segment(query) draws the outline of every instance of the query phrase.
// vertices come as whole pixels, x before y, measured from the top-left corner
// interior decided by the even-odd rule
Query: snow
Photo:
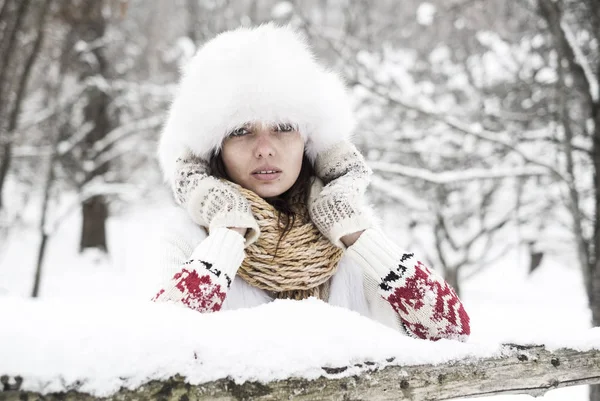
[[[164,61],[168,62],[177,61],[179,66],[182,67],[186,65],[191,59],[196,52],[196,46],[193,41],[188,36],[184,36],[177,39],[174,47],[165,52],[164,57]]]
[[[15,323],[5,328],[0,336],[0,358],[3,362],[3,373],[24,375],[26,388],[35,391],[60,391],[79,382],[85,383],[80,390],[105,397],[122,386],[134,388],[151,379],[165,379],[178,373],[185,375],[192,385],[229,376],[239,383],[249,380],[270,381],[294,376],[314,379],[325,373],[320,367],[352,366],[356,363],[371,361],[385,365],[387,358],[396,357],[394,362],[409,365],[425,362],[440,363],[472,355],[492,355],[498,351],[496,345],[462,344],[451,341],[427,342],[406,337],[393,330],[349,310],[330,306],[313,298],[305,302],[281,300],[255,308],[203,315],[177,305],[155,304],[148,301],[89,300],[75,303],[69,300],[57,299],[42,301],[5,297],[1,302],[4,318]],[[44,328],[45,335],[40,339],[40,328]],[[344,374],[355,374],[351,369]]]
[[[426,2],[422,2],[419,6],[417,10],[417,21],[420,25],[427,26],[432,25],[436,12],[436,8],[433,4]]]
[[[132,388],[153,379],[166,378],[178,373],[194,384],[228,377],[238,382],[246,380],[270,381],[292,376],[310,378],[326,375],[322,368],[348,366],[367,361],[385,365],[437,364],[468,357],[486,357],[499,354],[501,343],[544,344],[551,350],[566,347],[582,350],[600,349],[600,328],[590,329],[590,320],[579,272],[569,264],[569,256],[546,258],[533,276],[527,276],[520,254],[510,253],[494,266],[464,283],[462,299],[472,321],[472,336],[467,344],[446,340],[431,342],[409,338],[356,313],[313,299],[301,302],[282,300],[253,308],[202,315],[177,305],[151,303],[149,299],[156,292],[159,273],[151,268],[152,249],[156,246],[153,238],[164,210],[150,205],[139,205],[127,214],[110,218],[108,225],[110,258],[94,253],[76,254],[80,222],[79,214],[69,215],[50,240],[39,300],[27,298],[31,288],[38,237],[33,228],[15,228],[0,258],[0,308],[5,324],[0,329],[0,374],[23,375],[25,390],[49,392],[73,388],[105,397],[121,387]],[[549,392],[543,399],[584,401],[588,388],[577,387]],[[357,374],[359,368],[355,367],[332,377]],[[493,399],[512,400],[531,399],[517,396],[501,396]]]
[[[285,1],[281,1],[274,5],[271,11],[271,17],[274,19],[280,19],[289,18],[294,11],[294,8],[291,2]]]

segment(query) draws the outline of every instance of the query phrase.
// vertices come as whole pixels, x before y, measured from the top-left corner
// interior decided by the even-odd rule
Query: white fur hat
[[[202,46],[184,70],[180,84],[161,134],[158,152],[160,165],[167,181],[174,175],[176,160],[188,149],[198,156],[207,159],[220,148],[222,141],[234,129],[248,122],[263,122],[267,123],[288,122],[297,125],[305,140],[305,150],[312,163],[319,152],[342,140],[350,139],[354,126],[352,107],[343,82],[340,77],[317,62],[304,36],[289,26],[279,26],[269,23],[253,28],[240,28],[222,33]]]

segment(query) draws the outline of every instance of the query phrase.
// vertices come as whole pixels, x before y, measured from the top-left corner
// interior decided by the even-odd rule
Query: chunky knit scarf
[[[239,190],[248,200],[261,231],[259,239],[246,248],[246,256],[237,274],[245,281],[253,286],[266,290],[275,298],[283,298],[300,300],[313,296],[327,302],[329,295],[330,280],[337,269],[338,263],[342,256],[343,250],[334,246],[328,239],[321,234],[310,219],[305,202],[293,201],[295,218],[290,231],[282,239],[281,235],[285,226],[278,221],[278,213],[276,209],[255,193],[236,185]]]

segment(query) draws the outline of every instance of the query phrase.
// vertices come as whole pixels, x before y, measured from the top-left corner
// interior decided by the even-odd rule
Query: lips
[[[252,171],[252,174],[269,173],[280,173],[281,171],[280,169],[275,166],[269,165],[264,165]]]
[[[252,176],[258,180],[263,181],[269,181],[274,180],[280,177],[282,173],[282,171],[276,167],[267,165],[268,166],[262,166],[256,169],[252,172]]]
[[[278,172],[274,173],[267,173],[257,174],[253,174],[253,177],[259,180],[264,181],[269,181],[274,180],[280,177],[282,173],[281,172]]]

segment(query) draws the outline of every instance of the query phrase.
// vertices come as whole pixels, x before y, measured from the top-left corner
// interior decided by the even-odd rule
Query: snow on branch
[[[461,132],[489,142],[497,144],[517,154],[526,162],[530,164],[542,167],[563,181],[568,183],[570,180],[552,165],[527,155],[516,146],[505,140],[501,139],[504,133],[493,132],[483,129],[479,126],[470,126],[459,121],[457,118],[440,114],[432,110],[427,110],[427,107],[411,105],[393,95],[389,90],[384,90],[385,85],[380,85],[366,77],[357,78],[357,83],[373,94],[385,100],[390,103],[412,111],[425,115],[443,123]]]
[[[438,173],[423,169],[392,163],[371,161],[368,165],[375,171],[397,174],[409,178],[413,178],[422,180],[436,184],[445,184],[477,180],[507,178],[511,177],[538,176],[548,175],[548,170],[540,166],[527,166],[515,168],[494,168],[493,170],[479,169],[471,169],[456,171],[447,171]]]
[[[43,394],[20,389],[24,382],[23,377],[0,376],[5,391],[0,390],[0,399],[7,401],[16,401],[27,399],[96,401],[94,400],[151,400],[160,399],[166,401],[195,400],[316,400],[339,400],[343,399],[364,400],[444,400],[452,398],[513,394],[526,394],[537,397],[553,389],[577,385],[600,383],[600,350],[591,350],[583,352],[567,349],[550,352],[544,346],[507,344],[502,348],[502,356],[477,360],[463,360],[439,365],[389,366],[382,368],[376,364],[367,362],[358,363],[353,366],[323,367],[321,376],[313,380],[298,378],[283,379],[265,383],[253,381],[238,383],[230,379],[222,379],[197,385],[190,385],[182,375],[176,375],[163,380],[155,380],[133,389],[121,388],[117,393],[105,398],[96,397],[78,390],[82,385],[72,387],[68,391]],[[351,377],[340,377],[347,369],[355,372]]]
[[[157,304],[150,301],[108,297],[98,300],[55,299],[43,301],[0,296],[0,308],[7,323],[0,332],[0,400],[9,401],[27,399],[63,400],[281,400],[339,400],[343,399],[366,400],[438,400],[459,397],[514,393],[539,395],[550,389],[572,385],[600,383],[600,328],[560,333],[516,333],[506,340],[482,338],[461,342],[451,340],[429,341],[412,338],[355,312],[311,298],[303,301],[278,300],[256,307],[202,314],[176,304]],[[152,259],[153,244],[148,243],[148,260],[140,254],[139,263],[146,264]],[[140,281],[123,278],[132,289]]]
[[[51,221],[47,222],[43,228],[43,232],[50,236],[53,235],[63,222],[72,214],[81,210],[81,205],[88,200],[98,195],[118,197],[129,202],[139,194],[139,188],[132,184],[122,183],[107,183],[97,179],[86,184],[78,195],[71,202],[64,205],[58,213]]]
[[[371,178],[371,187],[400,202],[411,210],[421,212],[430,213],[431,211],[427,206],[427,202],[424,201],[413,196],[410,191],[403,190],[392,183],[374,174]]]
[[[118,79],[108,81],[104,79],[100,80],[96,77],[91,77],[78,84],[76,88],[60,99],[55,106],[34,111],[24,112],[20,118],[19,131],[25,132],[33,127],[37,126],[48,120],[57,114],[61,113],[80,99],[82,95],[88,88],[101,86],[106,90],[126,91],[149,95],[156,99],[170,100],[177,87],[173,84],[159,85],[147,82],[141,83]]]
[[[112,145],[131,135],[159,127],[164,122],[164,115],[156,115],[150,117],[130,122],[120,126],[110,132],[102,139],[94,143],[93,148],[96,153],[96,157],[106,150]]]
[[[115,90],[128,91],[134,92],[142,94],[146,94],[159,99],[169,100],[170,101],[175,92],[177,87],[176,84],[171,83],[165,84],[156,84],[149,82],[137,82],[121,79],[110,80],[111,87]]]
[[[595,103],[599,102],[600,90],[599,83],[597,77],[595,77],[593,70],[579,45],[578,45],[574,34],[566,22],[563,19],[560,23],[561,30],[563,31],[566,41],[572,49],[576,61],[581,67],[588,84],[588,88],[591,99]]]
[[[80,143],[86,139],[89,134],[93,132],[94,126],[92,122],[88,121],[81,125],[73,135],[67,140],[63,141],[58,144],[58,155],[63,156],[69,153]]]
[[[52,107],[33,111],[25,112],[21,113],[20,122],[18,127],[18,131],[25,133],[32,128],[41,124],[58,114],[62,113],[78,101],[79,101],[83,93],[87,88],[90,83],[89,81],[85,81],[80,85],[79,85],[67,95],[62,98],[58,99]]]
[[[25,146],[18,146],[13,149],[11,156],[15,158],[38,157],[46,157],[51,155],[52,151],[52,146],[29,146],[23,145]]]
[[[128,137],[135,134],[159,127],[165,118],[161,115],[157,115],[127,123],[118,127],[110,132],[102,139],[94,143],[93,147],[96,153],[95,158],[104,152],[111,146]],[[94,124],[90,122],[85,122],[72,136],[58,144],[58,155],[63,156],[68,154],[87,138],[89,134],[93,132]],[[15,150],[15,157],[36,157],[50,154],[51,150],[49,147],[20,147]],[[99,162],[102,163],[106,162],[106,159]],[[91,169],[95,168],[92,165]]]

